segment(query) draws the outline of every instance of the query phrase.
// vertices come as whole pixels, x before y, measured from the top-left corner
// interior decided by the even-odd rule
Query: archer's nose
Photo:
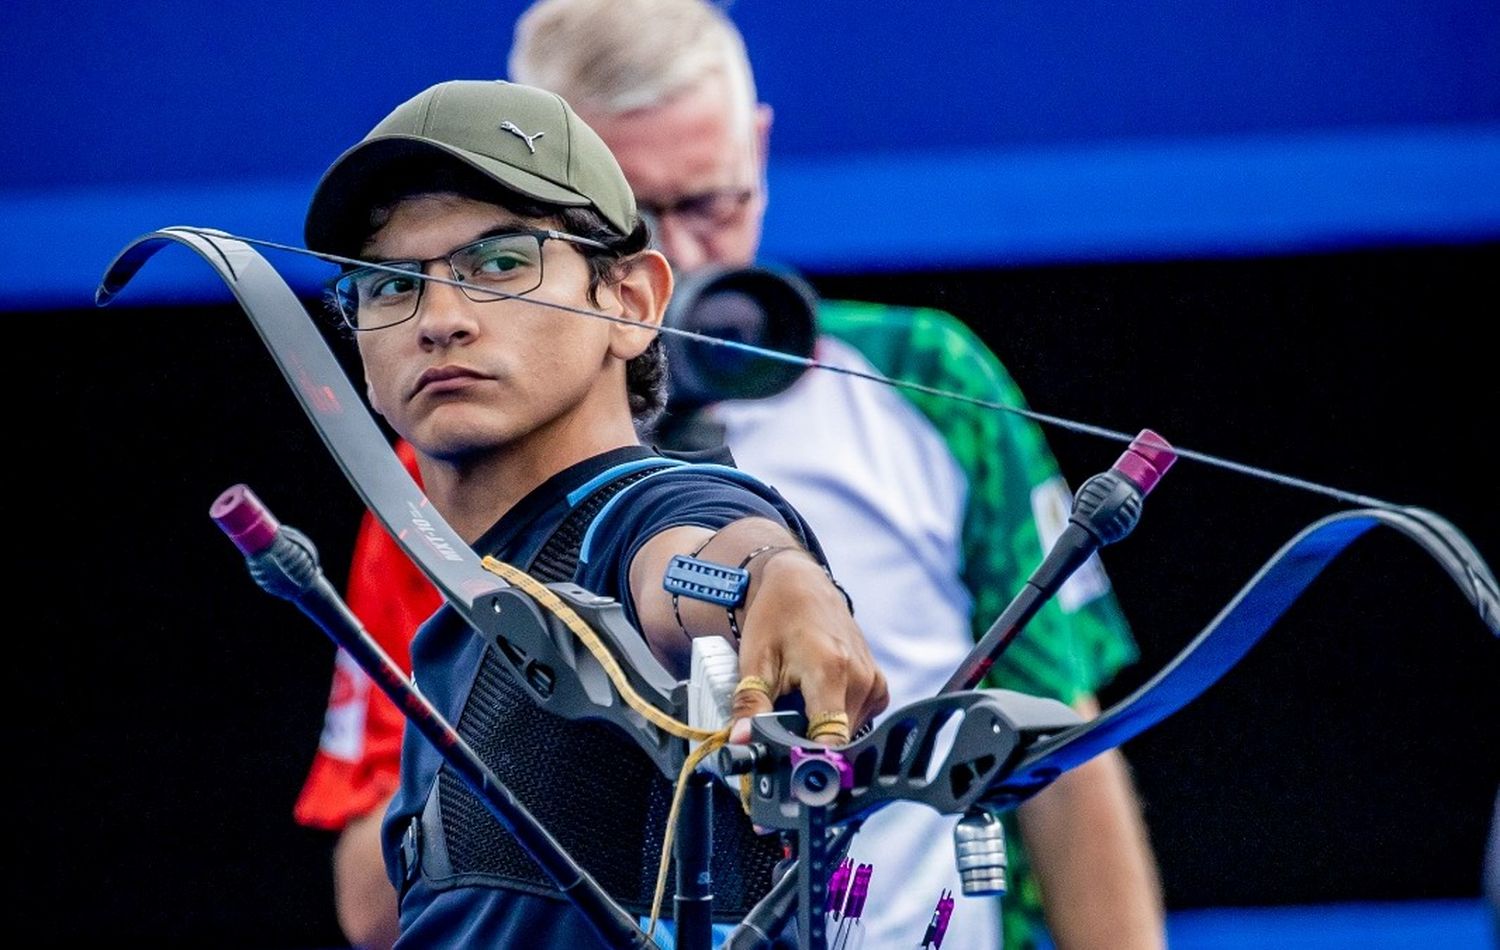
[[[470,337],[477,331],[476,305],[457,287],[450,284],[426,281],[415,318],[422,343],[431,346],[447,346]]]

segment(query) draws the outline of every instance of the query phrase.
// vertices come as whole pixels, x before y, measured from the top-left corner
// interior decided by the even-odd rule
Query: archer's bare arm
[[[737,565],[750,553],[772,546],[787,550],[758,557],[748,566],[751,576],[740,623],[743,638],[738,646],[741,674],[759,676],[771,684],[776,697],[800,690],[810,712],[831,711],[848,713],[851,731],[884,710],[889,701],[888,688],[842,595],[822,568],[785,527],[760,517],[745,517],[714,532],[702,527],[677,527],[662,531],[642,546],[631,564],[631,588],[644,637],[667,666],[684,675],[692,636],[729,634],[724,608],[682,597],[677,613],[661,583],[671,556],[698,551],[701,559],[729,566]],[[732,742],[748,738],[749,717],[771,711],[773,697],[748,691],[735,694],[732,714],[737,726]]]
[[[1145,824],[1124,757],[1116,749],[1066,773],[1017,810],[1018,822],[1037,876],[1049,929],[1059,950],[1155,950],[1165,947],[1164,916],[1160,883]],[[1085,697],[1073,704],[1086,719],[1096,717],[1099,709],[1093,697]]]
[[[381,850],[380,828],[388,800],[364,815],[351,820],[340,834],[333,855],[335,905],[339,925],[350,944],[363,950],[389,950],[399,933],[397,896],[387,877]]]

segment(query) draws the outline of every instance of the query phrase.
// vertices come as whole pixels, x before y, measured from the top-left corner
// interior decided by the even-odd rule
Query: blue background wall
[[[1461,0],[1215,3],[869,2],[759,3],[732,5],[757,66],[762,95],[775,108],[767,255],[816,271],[1226,255],[1494,237],[1500,225],[1500,5]],[[399,2],[211,4],[173,0],[143,4],[76,3],[68,6],[22,0],[0,12],[7,55],[0,57],[0,107],[21,138],[0,156],[0,307],[87,304],[86,288],[120,244],[144,230],[174,224],[203,224],[296,243],[305,201],[322,169],[399,101],[437,80],[502,75],[517,2],[445,7],[432,24]],[[143,293],[211,294],[211,280],[187,267]]]

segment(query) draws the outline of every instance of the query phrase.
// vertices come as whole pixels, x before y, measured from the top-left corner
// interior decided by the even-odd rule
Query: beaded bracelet
[[[786,550],[799,551],[813,557],[811,550],[795,545],[765,545],[749,553],[739,564],[740,569],[746,569],[751,561],[762,555],[772,556]],[[854,616],[854,607],[852,599],[845,588],[836,580],[827,564],[818,561],[828,579],[843,597],[850,615]],[[735,634],[736,643],[739,639],[738,626],[733,614],[734,608],[730,607],[728,611],[731,630]]]
[[[671,600],[674,617],[678,624],[679,628],[690,641],[692,638],[687,632],[684,624],[681,618],[679,608],[679,591],[674,589],[671,592]],[[713,540],[716,535],[710,535],[710,537],[697,547],[692,553],[691,558],[696,559],[698,554]]]

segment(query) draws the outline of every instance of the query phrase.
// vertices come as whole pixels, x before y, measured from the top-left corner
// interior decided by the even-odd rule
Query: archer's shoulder
[[[690,460],[677,455],[669,457],[674,463],[651,472],[621,489],[606,507],[608,514],[630,509],[652,509],[663,513],[697,509],[712,509],[740,504],[746,498],[773,500],[777,505],[785,502],[773,486],[729,462],[721,455],[711,453],[702,459]]]

